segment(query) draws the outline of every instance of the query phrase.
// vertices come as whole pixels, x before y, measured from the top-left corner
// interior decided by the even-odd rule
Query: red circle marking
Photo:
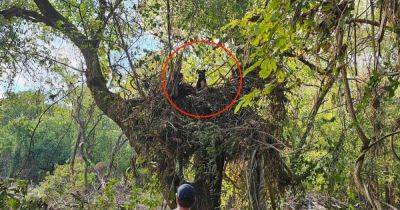
[[[161,76],[161,86],[162,92],[164,96],[168,101],[173,108],[182,114],[186,116],[198,119],[202,119],[213,118],[225,112],[231,108],[235,104],[239,98],[242,90],[243,84],[243,78],[242,67],[239,61],[233,53],[221,43],[215,43],[211,41],[207,40],[195,40],[186,42],[179,46],[170,53],[163,63],[162,67]],[[168,64],[177,53],[185,48],[197,44],[202,44],[209,45],[215,47],[221,48],[227,53],[229,57],[235,61],[238,70],[239,76],[239,83],[236,89],[236,93],[235,97],[231,100],[229,104],[226,105],[221,109],[215,112],[208,114],[201,115],[188,112],[177,105],[170,96],[167,91],[167,82],[166,78],[167,72],[167,68]]]

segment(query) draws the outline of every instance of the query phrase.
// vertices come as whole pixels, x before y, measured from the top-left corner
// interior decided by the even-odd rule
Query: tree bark
[[[207,209],[214,210],[219,210],[221,204],[220,200],[224,166],[225,162],[225,154],[220,154],[212,158],[207,158],[203,160],[200,166],[204,166],[204,170],[200,170],[196,173],[195,178],[194,186],[197,190],[197,194],[195,206],[191,209],[196,210],[203,210]]]

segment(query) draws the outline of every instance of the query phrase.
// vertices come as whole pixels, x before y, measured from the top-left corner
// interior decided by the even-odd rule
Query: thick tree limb
[[[17,7],[11,7],[11,8],[1,11],[0,10],[0,15],[2,16],[6,19],[10,19],[14,17],[18,17],[32,22],[44,22],[44,17],[40,14],[34,11],[29,10]]]
[[[86,43],[88,40],[77,28],[76,26],[69,22],[69,20],[60,14],[53,6],[48,0],[34,0],[35,3],[43,16],[44,16],[43,23],[50,26],[55,29],[60,31],[69,38],[79,47]]]
[[[356,128],[357,133],[363,144],[361,153],[359,157],[357,158],[356,163],[354,169],[353,177],[355,184],[356,190],[366,198],[371,205],[375,206],[375,201],[371,199],[370,200],[371,196],[368,189],[364,187],[364,185],[361,176],[362,169],[364,162],[367,150],[370,140],[366,135],[364,131],[361,127],[357,118],[353,103],[353,100],[351,94],[350,87],[347,76],[347,72],[346,68],[342,68],[341,73],[342,73],[342,77],[344,84],[344,89],[347,107],[350,116]]]
[[[348,22],[356,23],[367,24],[378,27],[380,26],[380,23],[379,22],[367,19],[353,18],[355,19],[352,19]]]
[[[74,42],[78,47],[82,46],[86,41],[87,43],[87,38],[71,23],[57,11],[55,9],[47,0],[35,0],[35,4],[36,4],[41,14],[34,11],[24,9],[17,7],[12,7],[8,9],[0,11],[0,13],[4,18],[9,19],[14,17],[18,17],[32,22],[41,22],[55,29],[60,31]]]
[[[130,115],[131,108],[139,104],[141,100],[131,100],[127,101],[123,99],[118,95],[109,91],[106,85],[106,81],[101,71],[101,67],[98,55],[97,56],[98,50],[99,40],[92,40],[81,33],[75,25],[74,25],[66,18],[59,13],[48,0],[34,0],[41,14],[36,12],[15,7],[1,11],[0,14],[5,18],[9,19],[13,17],[18,17],[33,22],[41,22],[51,27],[56,30],[62,32],[67,37],[79,48],[85,59],[87,67],[85,73],[87,86],[88,86],[98,107],[109,117],[124,129],[130,126],[124,123],[125,117]]]

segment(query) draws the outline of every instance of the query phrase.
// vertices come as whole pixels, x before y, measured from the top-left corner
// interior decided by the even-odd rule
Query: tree
[[[74,133],[72,129],[72,122],[64,120],[68,118],[68,111],[59,106],[54,107],[46,117],[46,121],[41,126],[34,130],[38,123],[42,119],[42,114],[46,108],[45,95],[39,92],[28,92],[12,93],[5,99],[0,100],[2,105],[0,111],[1,129],[3,134],[1,138],[2,146],[0,147],[2,171],[2,177],[21,177],[35,181],[39,181],[49,171],[53,170],[55,165],[65,162],[68,158],[70,151],[69,143]]]
[[[99,1],[97,6],[92,7],[95,12],[90,18],[86,26],[84,20],[76,21],[72,18],[67,18],[58,11],[55,5],[46,0],[35,0],[34,5],[30,5],[30,9],[13,4],[0,12],[5,19],[11,19],[15,17],[47,26],[52,28],[54,32],[58,32],[69,39],[80,51],[85,59],[86,67],[85,73],[87,85],[90,90],[97,105],[103,112],[120,126],[135,148],[139,149],[144,146],[149,147],[150,143],[137,144],[137,133],[133,128],[138,128],[139,113],[144,111],[144,107],[152,104],[147,97],[143,97],[140,85],[136,80],[136,89],[142,97],[124,99],[118,94],[111,92],[107,87],[106,80],[102,73],[101,52],[100,47],[110,21],[113,20],[116,28],[120,28],[116,12],[122,1],[118,1],[114,4],[110,4],[105,1]],[[192,134],[186,136],[173,131],[170,126],[159,128],[167,124],[154,124],[160,129],[156,135],[147,134],[146,141],[153,141],[161,147],[154,149],[153,154],[158,154],[154,157],[157,160],[161,183],[165,188],[166,195],[172,206],[174,201],[171,185],[175,187],[184,180],[175,171],[175,160],[183,158],[188,162],[190,156],[196,156],[194,164],[197,169],[194,182],[200,194],[197,209],[210,209],[219,208],[220,202],[220,195],[224,163],[227,157],[222,148],[218,149],[221,140],[228,137],[229,133],[213,136],[212,132],[217,132],[209,129],[222,122],[216,122],[202,128],[212,133],[206,135],[203,144],[193,147],[189,145],[178,145],[170,141],[169,137],[180,138],[187,138],[186,141],[197,138]],[[168,116],[163,118],[171,121],[174,128],[178,124],[178,119]],[[122,47],[126,50],[126,46],[119,32]],[[202,123],[198,122],[190,129],[194,129]],[[217,151],[211,153],[207,152],[211,147]],[[162,136],[165,132],[169,133],[166,140]],[[279,158],[279,154],[270,153],[271,155]],[[154,98],[161,100],[160,94]],[[84,30],[79,29],[76,24],[80,25]],[[190,126],[190,121],[186,120],[186,124]],[[231,127],[228,123],[222,127]],[[185,151],[187,157],[181,157]],[[166,151],[160,155],[158,151]],[[235,119],[233,115],[227,118]],[[255,138],[263,138],[267,141],[264,136]],[[133,77],[134,81],[139,78]],[[139,120],[150,120],[143,118]],[[160,104],[165,107],[164,103]]]
[[[68,39],[79,49],[85,61],[85,81],[97,106],[121,128],[135,150],[146,158],[147,167],[157,174],[165,198],[170,206],[174,206],[174,190],[181,182],[192,181],[199,191],[199,201],[194,209],[220,209],[221,190],[227,166],[237,161],[242,175],[236,180],[244,184],[248,197],[249,207],[253,209],[278,208],[285,188],[290,185],[305,189],[318,180],[318,186],[329,192],[335,191],[348,193],[350,202],[355,203],[355,197],[369,202],[364,206],[377,209],[394,204],[393,186],[398,182],[390,179],[383,184],[384,174],[377,172],[381,161],[386,174],[396,174],[396,144],[393,140],[398,133],[398,111],[392,111],[398,94],[398,56],[383,53],[398,48],[398,1],[338,1],[281,1],[277,0],[263,1],[255,0],[248,4],[240,4],[241,1],[207,1],[208,5],[198,5],[198,1],[146,1],[130,4],[123,1],[61,1],[35,0],[26,4],[15,1],[2,4],[0,13],[7,25],[37,22],[43,30]],[[186,118],[175,113],[160,94],[158,77],[163,55],[169,53],[175,44],[193,38],[215,37],[232,47],[243,63],[245,78],[244,94],[235,109],[218,118],[203,121]],[[215,109],[214,105],[225,104],[232,91],[228,81],[209,88],[207,94],[198,94],[190,85],[194,77],[189,75],[198,60],[205,62],[214,59],[212,49],[200,48],[191,49],[194,55],[184,53],[168,65],[172,75],[186,74],[184,85],[170,76],[173,84],[188,94],[174,95],[177,103],[187,110],[203,113]],[[132,50],[138,48],[136,41],[145,38],[140,34],[152,34],[152,44],[162,44],[159,49],[141,54]],[[343,178],[348,171],[352,173],[353,181],[345,179],[347,184],[355,187],[356,191],[346,189],[334,180]],[[9,27],[1,31],[16,40],[22,37]],[[22,58],[5,54],[10,67]],[[233,76],[237,69],[222,65]],[[3,38],[6,47],[19,47]],[[356,160],[354,168],[349,169],[350,161],[343,157]],[[361,149],[359,157],[354,157],[354,147]],[[391,146],[383,143],[392,138]],[[52,59],[60,66],[66,63]],[[393,159],[387,160],[389,150]],[[135,159],[130,169],[135,170]],[[225,11],[216,14],[209,11]],[[367,159],[372,150],[374,155]],[[386,203],[381,197],[386,195]],[[347,110],[349,117],[343,114]]]

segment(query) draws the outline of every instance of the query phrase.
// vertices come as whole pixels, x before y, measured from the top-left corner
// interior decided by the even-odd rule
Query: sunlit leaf
[[[270,58],[266,58],[260,65],[261,69],[259,73],[260,78],[265,79],[269,77],[271,73],[275,71],[277,69],[277,65],[276,61]]]

